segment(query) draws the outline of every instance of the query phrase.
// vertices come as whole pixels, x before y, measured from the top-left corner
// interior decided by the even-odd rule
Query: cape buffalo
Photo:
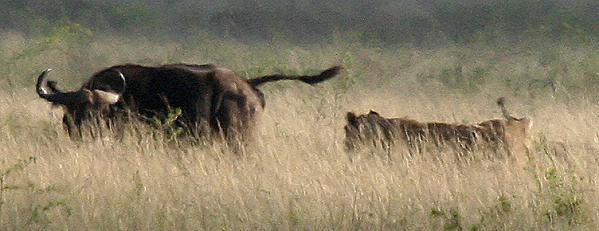
[[[218,133],[228,137],[248,136],[265,107],[264,95],[257,87],[265,83],[282,80],[298,80],[312,85],[329,79],[337,75],[342,67],[336,66],[323,71],[319,74],[303,76],[275,75],[264,76],[247,80],[230,70],[210,64],[201,65],[189,64],[171,64],[155,67],[128,64],[110,67],[96,73],[77,91],[64,92],[58,89],[55,82],[47,80],[49,69],[39,75],[36,88],[39,96],[54,104],[64,107],[63,124],[70,136],[81,136],[81,126],[94,118],[103,118],[103,122],[121,118],[124,112],[129,112],[146,117],[168,114],[170,108],[181,108],[182,114],[178,121],[188,129],[193,135],[206,137]]]
[[[425,144],[431,144],[437,147],[450,147],[462,151],[469,151],[476,145],[482,148],[491,148],[495,150],[500,147],[505,148],[511,156],[515,157],[520,164],[524,159],[523,155],[528,155],[531,137],[532,120],[526,117],[516,118],[510,115],[505,107],[505,100],[502,96],[497,102],[505,119],[497,119],[485,121],[477,124],[454,124],[435,122],[422,122],[405,118],[385,118],[373,111],[363,115],[357,115],[352,112],[347,113],[347,124],[344,128],[346,136],[345,143],[347,151],[358,149],[364,146],[372,146],[387,149],[392,145],[398,142],[405,144],[410,150],[420,152]]]

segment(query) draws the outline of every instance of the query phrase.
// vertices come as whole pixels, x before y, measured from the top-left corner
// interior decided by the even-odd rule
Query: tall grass
[[[599,106],[595,98],[599,75],[599,51],[594,44],[567,46],[549,42],[455,45],[426,49],[406,47],[378,48],[340,39],[327,44],[298,47],[282,43],[248,45],[202,35],[185,42],[157,43],[139,38],[96,36],[72,25],[43,38],[29,38],[17,33],[3,33],[0,43],[0,61],[3,65],[0,90],[0,230],[7,230],[255,230],[397,230],[545,230],[549,229],[586,230],[599,226],[597,137]],[[341,77],[315,87],[289,82],[264,86],[267,103],[256,145],[242,155],[233,154],[220,145],[188,145],[149,135],[153,130],[142,124],[134,124],[122,141],[112,136],[78,142],[69,140],[60,123],[61,111],[35,96],[33,82],[39,71],[49,67],[56,70],[50,78],[58,79],[60,87],[74,89],[94,72],[104,67],[127,62],[153,64],[172,62],[215,63],[249,77],[275,72],[306,73],[340,63],[347,69]],[[457,160],[447,153],[434,151],[409,159],[399,151],[392,161],[367,153],[352,162],[343,149],[344,114],[349,110],[361,113],[373,109],[385,116],[405,116],[424,121],[473,122],[499,117],[500,113],[493,103],[498,96],[508,96],[513,103],[509,106],[515,114],[533,117],[535,138],[534,157],[523,169],[504,159]]]

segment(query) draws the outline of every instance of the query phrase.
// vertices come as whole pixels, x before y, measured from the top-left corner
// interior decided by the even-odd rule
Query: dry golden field
[[[0,230],[553,230],[595,230],[599,225],[599,124],[599,102],[595,91],[599,84],[599,49],[593,44],[566,45],[544,41],[532,41],[521,45],[479,43],[431,48],[397,47],[383,48],[343,41],[305,47],[284,44],[242,44],[199,36],[186,42],[154,42],[140,38],[100,37],[87,38],[76,28],[64,28],[46,38],[27,38],[17,33],[3,33],[0,44],[0,135]],[[122,141],[110,136],[95,140],[71,141],[62,130],[60,109],[54,108],[34,94],[34,79],[45,68],[55,69],[50,78],[57,79],[64,88],[74,89],[95,71],[108,66],[127,62],[146,64],[181,62],[218,64],[249,77],[275,72],[306,73],[340,63],[347,69],[340,77],[314,87],[291,82],[263,86],[267,103],[256,144],[244,153],[235,155],[220,145],[195,145],[162,136],[160,131],[141,124],[132,124]],[[365,114],[370,108],[390,117],[408,116],[417,120],[472,123],[502,116],[494,101],[499,95],[510,98],[509,109],[517,116],[530,116],[534,122],[534,157],[526,167],[519,167],[503,158],[484,158],[482,153],[471,153],[472,157],[456,160],[451,153],[430,152],[414,158],[407,158],[398,150],[391,162],[375,153],[364,153],[352,162],[343,149],[343,127],[347,110]]]

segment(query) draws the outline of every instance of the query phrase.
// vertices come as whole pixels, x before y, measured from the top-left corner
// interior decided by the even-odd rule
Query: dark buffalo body
[[[281,80],[299,80],[310,84],[314,84],[331,78],[339,73],[340,67],[335,67],[328,69],[317,75],[309,76],[297,76],[275,75],[265,76],[249,80],[245,80],[230,70],[209,64],[204,65],[184,64],[171,64],[155,67],[127,64],[108,68],[94,74],[82,87],[79,91],[71,92],[62,92],[57,89],[54,82],[45,80],[47,72],[43,73],[38,79],[38,94],[52,103],[65,106],[65,126],[72,136],[74,127],[81,127],[82,121],[90,120],[82,115],[91,113],[103,115],[109,119],[118,118],[121,113],[127,111],[146,117],[163,116],[167,114],[169,108],[180,108],[183,114],[179,121],[183,125],[194,135],[206,135],[222,131],[227,136],[250,132],[265,107],[264,94],[256,87],[264,83]],[[62,96],[57,98],[70,98],[66,94],[77,95],[88,91],[101,95],[105,93],[118,96],[118,102],[112,102],[107,105],[94,105],[105,101],[91,100],[84,102],[84,106],[74,104],[68,100],[51,100],[49,95],[55,95]],[[72,121],[66,117],[72,117]]]
[[[170,66],[160,67],[148,67],[135,65],[114,66],[95,74],[82,88],[96,89],[112,91],[119,86],[115,75],[116,71],[122,72],[126,79],[127,87],[122,96],[122,101],[120,105],[136,112],[145,117],[164,116],[168,112],[168,108],[180,108],[183,112],[183,119],[189,127],[191,122],[210,122],[213,128],[218,121],[216,117],[218,93],[222,87],[218,80],[216,68],[204,71],[194,71]]]

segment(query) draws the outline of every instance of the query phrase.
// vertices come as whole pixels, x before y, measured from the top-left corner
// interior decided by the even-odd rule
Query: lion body
[[[351,112],[347,114],[347,124],[345,128],[346,135],[345,144],[347,150],[354,150],[366,147],[375,147],[388,149],[396,145],[406,146],[411,154],[423,152],[426,147],[433,147],[439,149],[450,149],[461,153],[484,149],[496,152],[504,149],[509,156],[514,156],[520,163],[523,155],[528,155],[530,147],[532,120],[526,117],[517,119],[512,117],[504,119],[496,119],[484,121],[477,124],[456,124],[437,122],[422,122],[406,118],[384,118],[372,110],[369,114],[357,115]]]

